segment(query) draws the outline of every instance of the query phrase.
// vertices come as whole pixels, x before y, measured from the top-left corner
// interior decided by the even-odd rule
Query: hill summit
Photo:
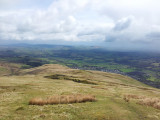
[[[97,120],[95,119],[104,120],[160,120],[160,90],[155,88],[150,87],[133,79],[129,77],[113,73],[111,73],[96,71],[72,69],[68,68],[68,67],[56,64],[47,64],[42,66],[29,69],[21,70],[15,75],[9,76],[0,76],[0,107],[1,105],[0,112],[0,119],[6,119],[4,120],[15,119],[20,119],[29,120],[27,119],[66,120],[70,119],[73,120]],[[39,100],[37,104],[33,105],[34,101],[33,100]],[[39,104],[42,100],[45,104]],[[29,104],[29,103],[31,99],[33,104]],[[90,96],[94,96],[92,100]],[[67,100],[71,101],[73,102],[67,102]],[[50,102],[48,105],[48,101]],[[39,98],[41,99],[34,99]]]

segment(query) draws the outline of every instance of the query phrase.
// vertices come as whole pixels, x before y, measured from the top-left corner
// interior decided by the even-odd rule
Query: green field
[[[30,68],[40,66],[44,64],[58,64],[65,65],[71,68],[79,69],[92,70],[104,71],[122,74],[132,77],[145,83],[160,88],[160,68],[159,64],[160,58],[160,54],[158,53],[136,52],[125,52],[109,51],[99,48],[95,49],[94,47],[82,47],[84,46],[78,47],[69,46],[47,45],[24,45],[26,46],[20,45],[22,46],[15,46],[3,47],[0,52],[0,61],[6,61],[8,62],[22,64],[22,69]],[[155,82],[151,83],[147,81]],[[158,84],[159,86],[156,85]]]

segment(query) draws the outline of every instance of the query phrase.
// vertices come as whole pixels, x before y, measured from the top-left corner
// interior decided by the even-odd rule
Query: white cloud
[[[48,8],[44,9],[40,7],[38,9],[33,7],[29,8],[22,9],[22,8],[9,10],[4,8],[14,4],[18,8],[19,0],[13,2],[9,0],[0,0],[0,6],[4,6],[0,10],[0,40],[31,40],[41,40],[45,41],[50,40],[81,41],[106,41],[110,42],[117,41],[142,42],[154,42],[160,40],[159,34],[160,28],[160,10],[159,6],[160,2],[159,0],[118,0],[120,1],[114,0],[53,0],[52,4]],[[26,0],[22,0],[21,3],[25,4]]]

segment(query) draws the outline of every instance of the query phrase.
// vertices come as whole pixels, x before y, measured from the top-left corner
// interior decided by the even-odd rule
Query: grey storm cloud
[[[117,38],[116,36],[108,35],[107,35],[105,39],[105,42],[114,42],[118,39]]]
[[[152,39],[156,39],[160,40],[160,32],[153,32],[149,33],[145,36],[148,38]]]
[[[108,34],[107,34],[105,38],[105,42],[110,42],[111,43],[118,42],[131,41],[132,39],[130,35],[123,34],[117,33],[113,33],[115,32]]]
[[[132,20],[129,18],[125,18],[127,19],[123,19],[119,21],[115,24],[114,30],[117,31],[119,31],[127,29],[131,24]]]

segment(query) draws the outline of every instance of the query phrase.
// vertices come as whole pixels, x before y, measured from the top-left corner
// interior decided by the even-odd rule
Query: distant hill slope
[[[44,65],[43,65],[39,67],[33,67],[35,68],[27,69],[23,70],[18,73],[19,75],[34,74],[34,75],[41,74],[49,74],[57,72],[64,73],[68,71],[70,71],[72,70],[68,68],[68,67],[57,64],[46,64]]]
[[[23,120],[33,119],[42,120],[40,119],[51,120],[114,120],[160,120],[160,112],[159,108],[160,100],[160,90],[155,88],[150,87],[133,79],[129,77],[117,74],[95,71],[88,71],[68,68],[68,67],[56,64],[48,64],[39,67],[28,69],[22,70],[16,73],[18,75],[6,76],[1,76],[0,79],[0,115],[0,119],[8,120],[13,119],[25,119]],[[40,106],[30,105],[28,104],[31,99],[37,97],[47,98],[48,97],[58,95],[71,95],[73,94],[94,95],[97,101],[95,102],[78,103],[70,104],[48,105]]]
[[[94,81],[102,82],[111,82],[116,83],[129,85],[136,86],[147,86],[142,83],[129,77],[125,76],[119,74],[111,73],[96,71],[85,70],[71,69],[65,66],[64,66],[57,64],[45,64],[47,65],[42,65],[42,66],[29,69],[22,70],[17,74],[20,75],[44,75],[42,76],[49,75],[57,75],[55,74],[61,75],[65,75],[69,77],[78,78]]]
[[[21,64],[20,66],[20,64],[10,63],[6,62],[2,61],[4,62],[0,61],[0,76],[7,75],[12,75],[18,72],[19,72]]]

